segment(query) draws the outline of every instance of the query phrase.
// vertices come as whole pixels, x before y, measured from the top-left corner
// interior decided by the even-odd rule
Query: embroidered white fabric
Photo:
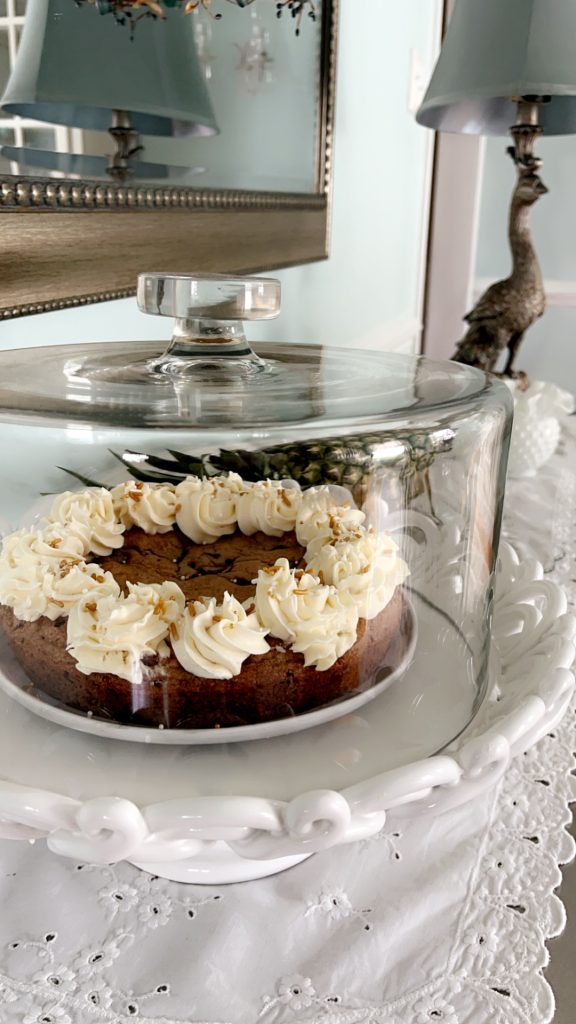
[[[125,864],[114,867],[83,866],[48,853],[44,843],[0,842],[0,1021],[4,1024],[123,1024],[133,1019],[160,1024],[369,1024],[547,1024],[554,1015],[554,996],[542,973],[548,958],[545,942],[562,931],[566,914],[554,890],[561,881],[559,866],[572,858],[575,844],[566,831],[576,793],[573,752],[576,747],[576,707],[572,708],[558,728],[513,764],[497,790],[438,818],[389,819],[383,832],[370,839],[322,853],[280,875],[249,883],[210,888],[163,881]],[[532,549],[553,578],[567,586],[570,606],[576,606],[576,430],[571,426],[564,448],[535,480],[512,482],[507,499],[506,535],[518,547]]]

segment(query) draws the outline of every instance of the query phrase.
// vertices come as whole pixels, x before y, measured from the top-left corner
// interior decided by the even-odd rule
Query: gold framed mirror
[[[241,108],[246,106],[253,131],[242,137],[236,107],[229,116],[215,103],[217,120],[236,125],[235,146],[242,142],[244,174],[233,153],[224,151],[226,132],[219,141],[220,165],[227,168],[225,175],[214,170],[191,185],[158,181],[83,177],[77,174],[49,176],[26,163],[25,145],[34,146],[35,129],[43,129],[42,121],[27,118],[24,107],[13,117],[5,104],[0,134],[0,320],[134,295],[137,274],[143,270],[250,273],[320,260],[328,256],[332,142],[336,64],[338,0],[316,0],[316,21],[304,24],[297,38],[290,18],[278,22],[288,57],[268,56],[281,37],[252,23],[246,44],[229,40],[236,26],[226,10],[222,23],[195,22],[212,28],[208,47],[197,30],[195,48],[210,60],[221,23],[228,26],[228,44],[235,48],[235,62],[218,68]],[[308,93],[307,177],[281,173],[271,164],[267,179],[262,172],[253,185],[244,172],[250,164],[262,170],[262,162],[243,139],[275,137],[270,145],[281,161],[293,148],[290,133],[282,129],[289,119],[299,121],[299,91]],[[0,28],[14,34],[9,46],[13,54],[31,9],[42,0],[19,0],[7,0],[8,17],[0,16]],[[272,67],[272,97],[259,125],[253,100],[255,83],[259,89],[266,67]],[[257,0],[245,10],[231,7],[235,18],[252,18],[268,4],[267,18],[277,17],[274,0]],[[209,154],[209,138],[197,142],[186,159],[196,163],[196,153]],[[44,0],[62,7],[60,18],[74,6],[74,0]],[[98,17],[98,26],[107,21],[93,8],[80,11],[79,17]],[[17,151],[9,145],[11,132],[25,147]],[[135,47],[144,36],[138,25],[130,47]],[[302,74],[302,63],[312,51],[313,57]],[[7,160],[18,153],[24,154],[21,163]],[[297,50],[308,32],[307,50]],[[153,139],[147,150],[156,157]],[[77,129],[69,128],[66,145]],[[114,24],[115,33],[126,31]]]

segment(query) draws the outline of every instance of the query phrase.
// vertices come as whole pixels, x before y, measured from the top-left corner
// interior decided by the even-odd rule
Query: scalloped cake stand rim
[[[443,752],[377,775],[341,790],[320,789],[304,792],[287,801],[251,796],[187,796],[141,807],[117,795],[82,800],[0,779],[0,837],[32,841],[45,837],[52,852],[84,862],[111,864],[124,860],[167,879],[213,885],[259,878],[285,870],[314,853],[344,843],[367,838],[382,829],[388,816],[410,817],[421,813],[438,813],[471,800],[499,780],[512,757],[530,748],[556,725],[566,711],[575,688],[571,670],[574,654],[575,619],[567,613],[566,597],[560,587],[543,576],[542,567],[535,561],[520,559],[506,543],[501,548],[493,632],[492,687],[466,731]]]

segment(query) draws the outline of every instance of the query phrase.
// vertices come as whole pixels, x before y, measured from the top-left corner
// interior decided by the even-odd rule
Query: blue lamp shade
[[[162,136],[189,135],[215,135],[218,128],[207,86],[196,54],[193,19],[171,10],[165,20],[144,18],[137,25],[133,38],[110,18],[101,17],[95,8],[78,8],[71,0],[33,0],[29,3],[16,63],[0,104],[6,112],[51,123],[107,131],[112,123],[113,112],[119,110],[129,112],[131,127],[140,134]]]
[[[572,0],[456,0],[456,4],[429,87],[416,117],[420,124],[443,131],[490,135],[506,135],[516,118],[516,101],[523,96],[547,96],[551,101],[540,106],[539,121],[546,134],[569,134],[576,131],[576,2]]]

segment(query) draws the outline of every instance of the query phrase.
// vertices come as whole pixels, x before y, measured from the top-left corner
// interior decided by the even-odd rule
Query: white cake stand
[[[545,578],[537,561],[519,561],[511,547],[503,545],[500,560],[493,629],[493,651],[489,692],[465,732],[449,745],[472,692],[449,672],[436,671],[428,677],[424,700],[410,701],[410,674],[364,707],[308,730],[251,742],[195,747],[128,743],[75,731],[40,717],[5,694],[0,694],[0,836],[17,840],[46,839],[52,852],[84,862],[108,864],[126,860],[154,874],[175,880],[211,884],[253,879],[282,871],[315,852],[372,835],[382,828],[388,816],[438,812],[471,799],[500,778],[511,758],[534,744],[562,718],[572,695],[575,621],[566,611],[566,598],[559,587]],[[412,670],[420,682],[428,667],[416,658]],[[419,630],[438,628],[432,618],[420,617]]]

